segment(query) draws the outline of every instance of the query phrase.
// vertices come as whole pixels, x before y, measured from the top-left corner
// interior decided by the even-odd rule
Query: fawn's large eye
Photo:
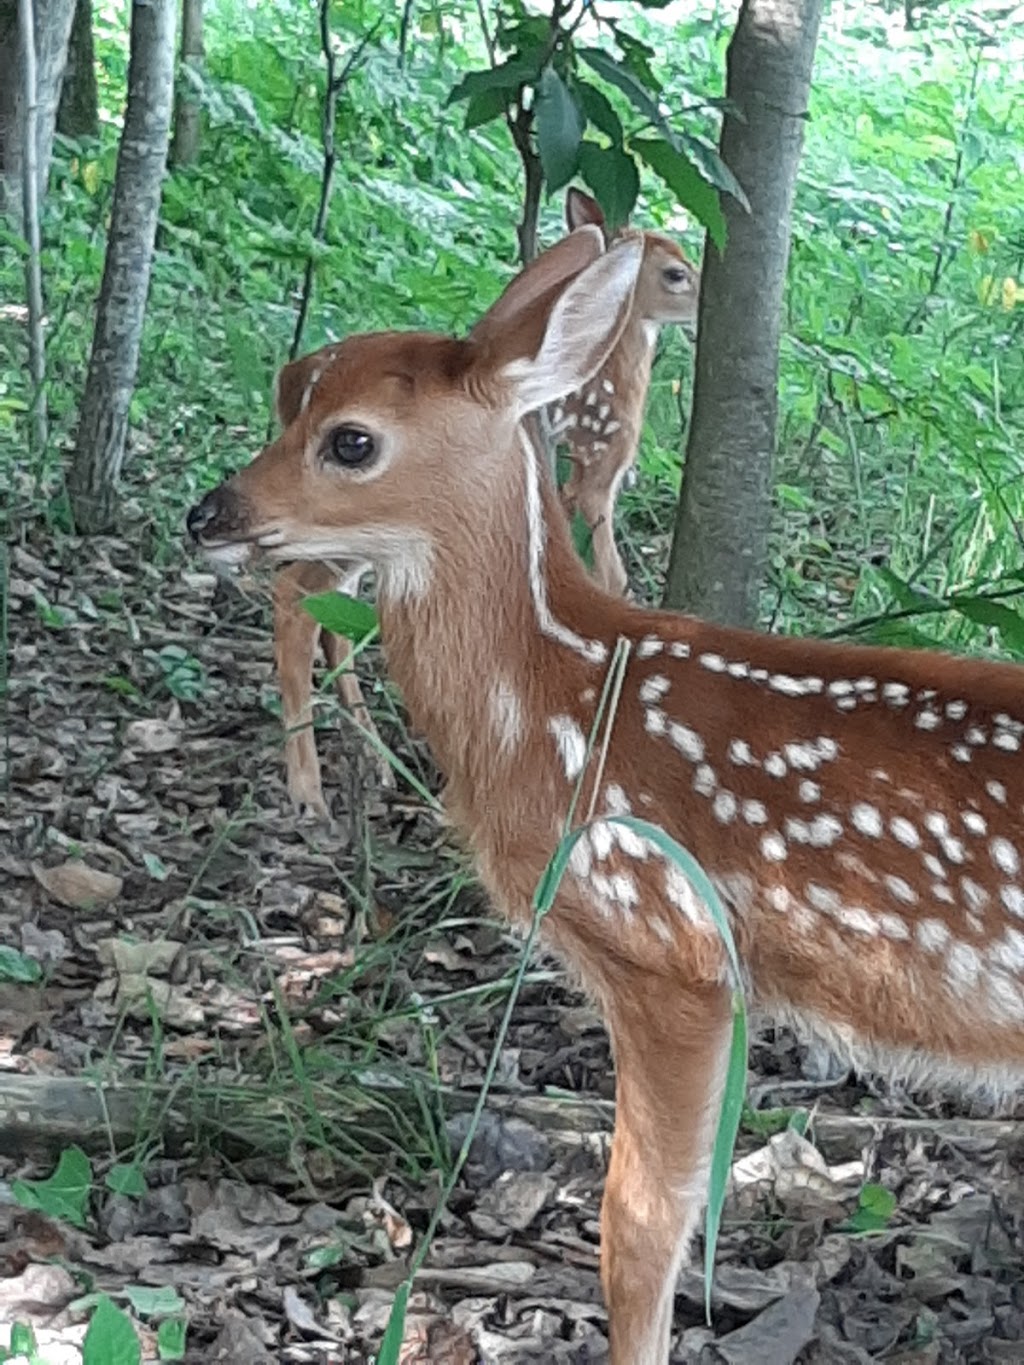
[[[329,435],[325,448],[325,455],[334,462],[350,468],[365,465],[372,459],[376,452],[376,444],[374,438],[367,432],[359,427],[343,425],[336,428]]]
[[[663,269],[663,279],[670,288],[677,289],[691,283],[691,273],[685,266],[673,266]]]

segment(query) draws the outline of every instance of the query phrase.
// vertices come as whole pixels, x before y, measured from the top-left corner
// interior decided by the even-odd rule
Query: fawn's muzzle
[[[186,519],[186,525],[189,535],[198,543],[241,540],[246,538],[248,518],[245,512],[244,505],[228,484],[222,484],[205,495],[203,499],[189,510]]]

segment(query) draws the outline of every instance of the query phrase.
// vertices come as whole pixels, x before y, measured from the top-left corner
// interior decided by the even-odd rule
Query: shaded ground
[[[138,1287],[171,1287],[184,1303],[190,1361],[367,1361],[472,1106],[516,960],[516,946],[487,912],[437,814],[415,796],[366,788],[337,722],[320,739],[340,820],[332,833],[296,823],[285,801],[265,596],[259,585],[225,586],[184,557],[154,564],[148,546],[39,540],[13,548],[8,608],[11,669],[5,798],[0,813],[0,943],[23,954],[0,963],[0,1323],[32,1321],[49,1362],[78,1361],[86,1314],[69,1306],[86,1289],[104,1289],[132,1310],[151,1359],[160,1312]],[[761,1116],[743,1129],[718,1262],[713,1330],[704,1326],[700,1276],[682,1278],[674,1360],[711,1362],[1024,1361],[1022,1126],[807,1079],[822,1065],[784,1036],[767,1036],[753,1050],[751,1100]],[[606,1041],[594,1013],[543,960],[531,971],[498,1069],[499,1084],[413,1300],[404,1361],[600,1361],[607,1355],[597,1275],[598,1207],[613,1087]],[[85,1229],[54,1221],[13,1201],[9,1181],[44,1175],[73,1140],[89,1148],[95,1181]],[[393,699],[378,681],[374,704],[386,736],[432,788],[430,765],[403,730]],[[135,1193],[112,1192],[105,1178],[127,1166],[143,1177]],[[810,1143],[772,1109],[811,1111]],[[25,960],[41,964],[41,982],[4,979],[26,974]]]

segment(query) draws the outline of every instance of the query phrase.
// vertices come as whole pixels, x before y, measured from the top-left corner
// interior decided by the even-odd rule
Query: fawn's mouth
[[[284,531],[275,528],[244,539],[208,539],[200,534],[196,539],[199,548],[206,557],[219,564],[231,566],[240,566],[256,555],[262,553],[274,558],[278,557],[273,552],[285,543],[286,537]]]

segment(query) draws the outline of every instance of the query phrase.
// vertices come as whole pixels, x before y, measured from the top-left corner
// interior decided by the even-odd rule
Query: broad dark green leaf
[[[587,118],[597,129],[605,134],[616,145],[621,147],[623,139],[623,131],[621,122],[610,102],[601,90],[586,82],[576,81],[573,88]]]
[[[138,1365],[141,1360],[141,1349],[137,1335],[129,1317],[106,1296],[102,1295],[92,1317],[82,1345],[82,1365]]]
[[[859,1233],[881,1231],[887,1227],[896,1208],[897,1202],[895,1195],[885,1187],[875,1183],[870,1183],[861,1188],[857,1208],[844,1225],[845,1230]]]
[[[720,251],[724,250],[726,241],[726,225],[719,198],[719,192],[706,181],[686,155],[664,141],[649,139],[634,139],[630,146],[641,158],[664,182],[672,192],[681,206],[691,211],[707,229],[713,241]]]
[[[15,1200],[25,1208],[37,1210],[52,1218],[64,1219],[79,1227],[85,1227],[85,1212],[92,1184],[92,1173],[89,1158],[79,1146],[72,1146],[62,1152],[52,1176],[42,1180],[14,1180],[11,1185],[11,1192]]]
[[[1024,657],[1024,620],[1019,613],[1005,603],[978,596],[956,596],[951,603],[954,608],[974,624],[997,629],[1002,636],[1007,648],[1017,657]]]
[[[522,85],[535,83],[538,75],[538,65],[535,56],[514,53],[507,61],[494,67],[467,73],[449,94],[446,104],[451,104],[489,90],[512,92]]]
[[[306,611],[324,628],[358,643],[377,630],[379,624],[377,614],[373,607],[355,598],[335,591],[304,597],[302,604]]]
[[[605,215],[608,226],[613,232],[627,222],[639,192],[639,173],[634,159],[618,147],[602,147],[586,140],[580,147],[579,167],[581,174],[595,195]]]
[[[634,74],[601,49],[579,48],[577,53],[597,74],[622,91],[638,111],[661,131],[663,137],[673,145],[678,147],[678,139],[660,110],[657,100]]]
[[[565,83],[552,66],[544,69],[538,88],[536,99],[536,121],[538,148],[546,183],[551,190],[557,190],[567,184],[577,170],[584,123],[581,113]]]
[[[746,211],[751,212],[749,200],[741,185],[715,149],[694,136],[680,132],[679,136],[683,148],[711,184],[733,196],[743,207]]]
[[[464,126],[467,131],[476,127],[484,125],[503,115],[508,105],[508,99],[511,92],[498,88],[493,88],[477,92],[468,99]]]
[[[19,950],[7,945],[0,945],[0,981],[9,981],[24,984],[31,984],[39,981],[42,976],[42,969],[38,961],[28,957]]]

